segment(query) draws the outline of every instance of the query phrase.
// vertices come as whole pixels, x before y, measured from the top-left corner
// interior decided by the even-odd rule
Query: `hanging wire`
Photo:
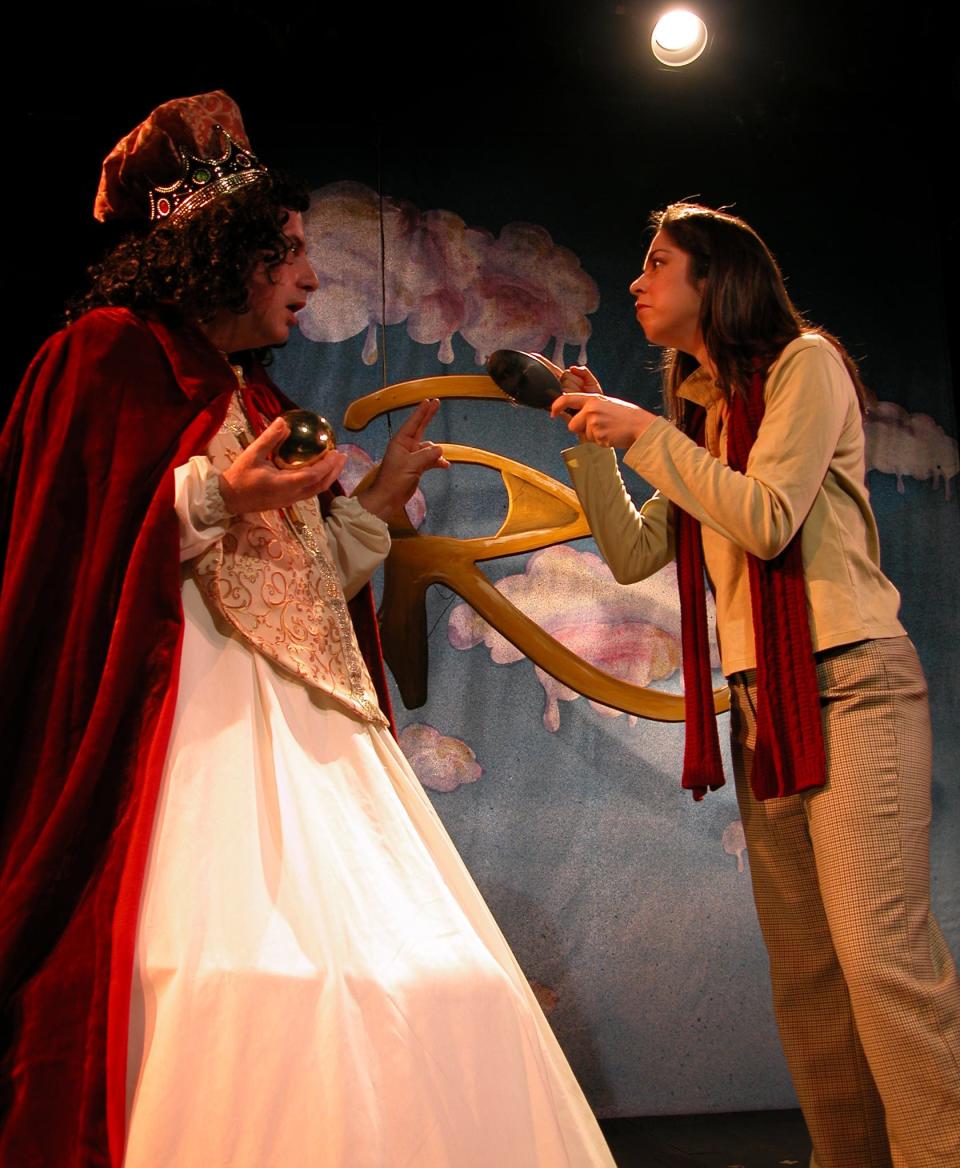
[[[438,585],[433,585],[441,599],[445,601],[443,607],[431,625],[427,633],[427,641],[431,638],[434,632],[439,624],[450,610],[454,603],[462,599],[458,594],[447,590]]]
[[[382,136],[377,134],[377,179],[381,290],[380,353],[381,375],[381,388],[385,388],[388,383],[386,318],[386,258],[382,158]],[[392,438],[392,412],[388,412],[387,417],[388,434]]]

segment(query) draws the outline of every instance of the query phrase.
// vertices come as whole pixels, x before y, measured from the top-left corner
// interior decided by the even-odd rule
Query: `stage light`
[[[657,60],[668,66],[677,67],[689,64],[698,58],[706,47],[708,35],[704,22],[695,14],[687,10],[674,9],[661,16],[654,28],[651,38],[651,49]]]

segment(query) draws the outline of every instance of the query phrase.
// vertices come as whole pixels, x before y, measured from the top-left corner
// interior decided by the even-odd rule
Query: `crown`
[[[240,146],[220,124],[215,126],[225,144],[225,149],[219,157],[203,158],[178,147],[181,165],[181,176],[173,184],[155,186],[149,190],[150,219],[152,223],[182,221],[222,196],[232,193],[263,177],[267,170],[249,149]]]

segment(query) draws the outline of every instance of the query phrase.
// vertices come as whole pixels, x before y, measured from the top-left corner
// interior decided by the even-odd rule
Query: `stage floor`
[[[687,1116],[661,1116],[603,1120],[601,1126],[619,1168],[786,1168],[807,1168],[810,1152],[810,1141],[799,1109]]]

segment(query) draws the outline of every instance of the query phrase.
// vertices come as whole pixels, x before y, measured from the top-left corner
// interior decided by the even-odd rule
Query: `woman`
[[[877,532],[864,484],[863,389],[854,365],[836,339],[806,323],[790,302],[774,259],[754,231],[737,217],[696,205],[677,204],[654,216],[655,233],[641,274],[630,288],[646,339],[665,348],[666,419],[604,394],[586,368],[568,369],[553,411],[576,410],[568,425],[584,444],[564,454],[599,547],[621,583],[645,578],[676,556],[681,593],[687,725],[684,783],[698,797],[723,781],[710,695],[702,569],[715,594],[722,663],[732,691],[732,753],[757,909],[769,955],[776,1016],[819,1168],[930,1168],[960,1161],[960,988],[954,963],[929,907],[928,850],[931,763],[926,688],[916,655],[897,619],[899,596],[880,571]],[[638,513],[623,488],[611,447],[626,450],[625,462],[657,489]]]
[[[2,1163],[197,1168],[339,1168],[394,1164],[607,1167],[613,1165],[596,1122],[512,953],[388,728],[387,703],[377,678],[376,638],[369,605],[347,608],[390,549],[386,522],[443,454],[422,436],[438,403],[425,403],[397,430],[371,486],[356,498],[329,498],[345,458],[334,451],[307,469],[281,469],[272,459],[288,428],[277,416],[287,404],[260,363],[270,346],[285,342],[317,280],[305,251],[305,192],[255,160],[231,99],[216,93],[165,103],[120,143],[104,165],[97,217],[126,220],[131,230],[101,265],[72,325],[48,341],[25,380],[0,449],[13,491],[0,616],[0,647],[16,683],[0,710],[7,759],[0,894],[0,968],[7,1035],[0,1156]]]

